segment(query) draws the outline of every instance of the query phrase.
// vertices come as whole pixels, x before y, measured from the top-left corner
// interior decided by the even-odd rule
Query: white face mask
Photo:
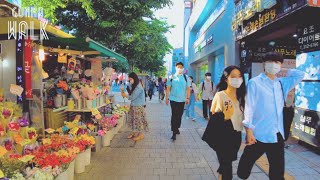
[[[207,76],[207,78],[206,76],[207,80],[211,80],[211,76]]]
[[[180,69],[181,68],[176,67],[176,71],[178,74],[182,74],[184,70],[184,68]]]
[[[239,88],[243,82],[243,79],[241,78],[230,78],[230,86],[231,86],[235,88]]]
[[[281,68],[280,64],[275,63],[271,62],[267,62],[269,63],[265,63],[265,71],[269,73],[270,74],[274,75],[278,73],[279,71],[280,73]]]

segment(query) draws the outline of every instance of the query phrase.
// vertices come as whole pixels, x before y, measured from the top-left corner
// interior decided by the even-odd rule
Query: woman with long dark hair
[[[244,76],[239,67],[235,66],[229,66],[224,69],[222,76],[218,85],[217,86],[217,92],[214,97],[212,104],[211,110],[212,114],[219,113],[223,113],[224,117],[222,121],[222,128],[219,135],[222,141],[218,141],[217,148],[215,149],[218,159],[220,165],[218,169],[219,179],[228,180],[232,180],[232,161],[235,161],[237,158],[237,154],[241,144],[241,132],[243,128],[242,121],[244,117],[243,113],[245,104],[246,89],[244,80]]]
[[[130,110],[128,114],[129,120],[129,125],[132,129],[132,133],[128,136],[129,139],[133,138],[134,142],[140,140],[144,138],[144,134],[142,132],[143,130],[147,130],[148,128],[148,124],[146,119],[146,115],[144,106],[146,105],[145,100],[145,93],[141,83],[140,82],[138,76],[133,72],[129,74],[129,80],[130,84],[127,89],[128,93],[128,94],[125,93],[123,87],[121,90],[121,94],[123,97],[127,97],[131,102],[130,106]]]

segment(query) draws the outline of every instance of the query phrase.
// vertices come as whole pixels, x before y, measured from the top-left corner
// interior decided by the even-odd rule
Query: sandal
[[[134,137],[135,137],[135,133],[130,134],[127,138],[130,139]]]
[[[141,140],[144,139],[144,135],[142,134],[138,134],[140,135],[132,139],[135,141]]]

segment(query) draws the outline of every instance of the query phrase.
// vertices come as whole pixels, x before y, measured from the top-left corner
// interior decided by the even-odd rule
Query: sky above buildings
[[[166,19],[167,23],[170,25],[175,25],[175,27],[171,29],[171,32],[167,33],[166,36],[168,40],[168,41],[173,47],[174,48],[178,48],[183,46],[183,28],[184,8],[184,0],[172,0],[173,5],[157,11],[155,12],[155,16],[158,18],[162,18]],[[171,63],[172,54],[168,54],[165,58],[167,69]]]

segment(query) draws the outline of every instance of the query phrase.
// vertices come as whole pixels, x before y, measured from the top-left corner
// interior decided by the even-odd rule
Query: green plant
[[[25,169],[26,163],[23,162],[17,159],[9,158],[0,158],[0,165],[1,169],[7,178],[11,178],[23,171]]]

